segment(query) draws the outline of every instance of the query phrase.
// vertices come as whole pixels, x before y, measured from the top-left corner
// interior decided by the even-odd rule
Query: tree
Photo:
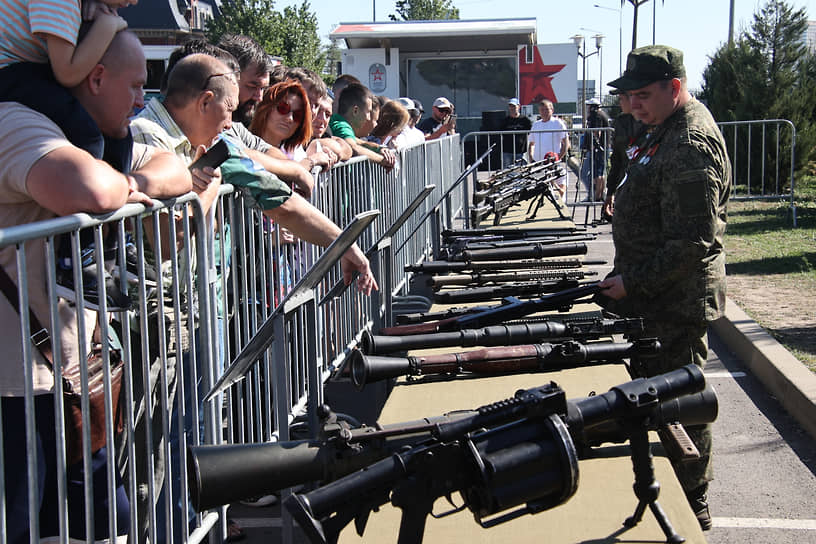
[[[248,35],[258,41],[267,53],[282,57],[286,65],[305,67],[322,74],[325,65],[325,53],[322,48],[317,31],[317,17],[311,10],[308,0],[304,0],[298,9],[287,5],[282,14],[274,9],[274,0],[226,0],[221,6],[221,17],[208,21],[205,30],[206,37],[213,43],[217,43],[223,34],[231,33]]]
[[[796,127],[795,166],[798,170],[816,157],[816,114],[812,91],[816,83],[816,59],[807,50],[802,40],[807,24],[807,15],[803,9],[793,10],[785,0],[769,0],[754,16],[750,29],[742,34],[733,44],[724,43],[715,53],[703,73],[703,90],[701,95],[718,121],[732,121],[776,118],[791,120]],[[756,159],[763,156],[760,139],[756,138],[752,143],[751,155]],[[767,168],[777,168],[775,151],[765,151]],[[790,168],[789,155],[779,158],[779,168]],[[780,135],[781,146],[789,142],[790,135],[783,131]],[[752,172],[752,177],[758,177],[760,172]]]
[[[405,20],[436,20],[459,19],[459,10],[452,5],[452,0],[398,0],[396,4],[397,15],[392,14],[388,16],[392,21]]]

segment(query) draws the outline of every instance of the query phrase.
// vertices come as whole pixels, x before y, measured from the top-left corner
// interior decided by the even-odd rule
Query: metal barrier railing
[[[796,226],[795,188],[795,163],[796,129],[792,121],[781,119],[723,122],[717,123],[724,137],[732,166],[732,198],[738,200],[775,199],[789,199],[793,225]]]
[[[205,213],[194,193],[147,208],[132,204],[105,218],[77,215],[0,230],[0,244],[16,262],[21,308],[28,307],[31,291],[47,292],[42,313],[64,349],[55,349],[56,395],[35,395],[33,363],[37,356],[26,315],[21,315],[22,360],[24,364],[25,452],[28,487],[36,490],[36,459],[45,456],[56,458],[55,535],[39,533],[40,510],[36,495],[28,499],[32,543],[47,536],[93,540],[109,534],[136,542],[201,542],[211,530],[224,537],[226,508],[195,515],[188,510],[186,444],[275,440],[286,436],[289,423],[321,402],[323,381],[339,367],[364,328],[388,316],[387,297],[367,297],[350,288],[321,305],[312,303],[292,309],[276,331],[274,346],[250,366],[245,378],[208,403],[202,398],[316,261],[318,250],[297,240],[287,244],[286,234],[229,185],[223,185],[214,213]],[[362,234],[357,242],[364,251],[378,241],[389,250],[373,252],[372,265],[380,271],[381,292],[390,296],[404,291],[403,265],[427,258],[432,252],[431,228],[421,220],[455,181],[461,160],[458,136],[400,151],[399,168],[389,172],[364,160],[354,159],[318,176],[314,204],[341,227],[363,211],[379,209],[380,215]],[[66,465],[60,377],[64,361],[85,360],[75,354],[88,352],[90,339],[80,333],[99,320],[105,363],[118,348],[124,361],[124,432],[114,435],[110,399],[106,399],[108,447],[91,457],[87,445],[83,465],[86,475],[78,480]],[[134,301],[130,311],[112,312],[102,304],[99,314],[83,310],[82,295],[76,311],[56,294],[59,235],[72,237],[71,261],[92,262],[99,278],[112,273]],[[35,447],[36,432],[44,433],[35,419],[35,399],[55,398],[56,452],[44,452]],[[454,189],[440,205],[445,227],[461,217],[463,196]],[[315,302],[342,278],[335,266],[315,288]],[[422,191],[432,191],[400,228],[389,230]],[[9,542],[7,508],[0,508],[0,542]],[[73,275],[79,293],[86,296],[90,288],[78,267]],[[100,502],[79,504],[75,491],[91,497],[95,489]],[[0,469],[5,473],[23,468],[8,465],[0,447]],[[0,504],[8,505],[4,481],[0,481]],[[99,296],[104,300],[109,283],[98,281]],[[77,537],[79,520],[89,529]],[[0,439],[13,436],[3,424]],[[379,239],[389,231],[391,245]],[[102,519],[105,531],[93,530]]]

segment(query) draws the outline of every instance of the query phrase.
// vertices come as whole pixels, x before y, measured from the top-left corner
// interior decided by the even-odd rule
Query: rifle
[[[638,338],[644,331],[643,318],[592,318],[573,322],[546,321],[542,323],[511,325],[499,325],[475,329],[429,334],[398,336],[375,335],[366,330],[361,334],[360,349],[364,355],[381,355],[398,352],[406,352],[414,349],[437,348],[445,347],[502,346],[535,343],[547,339],[561,338],[565,339],[592,340],[621,333],[626,338]]]
[[[682,405],[684,412],[672,414],[682,418],[690,400],[679,398],[702,391],[705,384],[701,369],[691,364],[678,370],[648,379],[643,378],[622,384],[603,394],[576,401],[566,401],[562,390],[555,384],[517,392],[513,398],[479,408],[475,414],[435,424],[433,436],[313,491],[293,494],[284,503],[312,543],[334,543],[345,526],[354,520],[357,532],[362,537],[369,514],[389,501],[403,511],[398,539],[399,544],[421,543],[426,520],[437,498],[448,497],[454,509],[433,516],[443,517],[468,508],[481,527],[488,528],[528,514],[535,514],[566,502],[578,488],[578,451],[575,442],[592,436],[594,427],[618,428],[619,438],[629,439],[635,477],[634,489],[638,502],[634,515],[624,521],[627,526],[636,526],[648,506],[656,517],[669,542],[682,542],[658,502],[659,485],[655,480],[647,432],[666,423],[663,407],[669,412]],[[710,396],[693,396],[694,412],[706,404],[702,419],[712,421],[717,418]],[[464,502],[457,507],[449,497],[458,490]]]
[[[535,243],[527,244],[517,247],[501,247],[490,249],[476,249],[463,251],[454,257],[454,261],[464,262],[481,260],[486,261],[507,261],[525,259],[539,259],[549,257],[554,257],[574,255],[583,255],[587,253],[586,243],[575,243],[547,244]]]
[[[508,269],[518,271],[534,269],[539,270],[558,270],[572,268],[579,268],[585,265],[604,265],[607,261],[582,261],[578,259],[525,260],[515,260],[509,259],[501,262],[491,261],[426,261],[421,263],[406,265],[403,269],[407,272],[426,274],[457,272],[472,270],[477,272],[482,271],[500,270],[504,271]]]
[[[570,288],[578,287],[581,283],[576,280],[567,278],[554,281],[517,282],[495,286],[484,286],[465,289],[451,290],[434,293],[433,297],[434,303],[445,304],[456,304],[494,300],[509,297],[529,298]]]
[[[601,291],[598,281],[587,284],[537,298],[523,301],[512,297],[507,297],[501,305],[479,309],[464,315],[456,315],[439,321],[397,326],[382,329],[381,333],[387,335],[409,335],[451,331],[484,327],[523,317],[543,311],[566,311],[576,303],[581,302]]]
[[[453,240],[460,238],[480,238],[488,236],[495,237],[502,239],[517,239],[534,237],[539,236],[556,236],[569,235],[581,232],[586,232],[586,228],[574,226],[572,227],[540,227],[525,229],[513,228],[463,229],[447,229],[442,232],[442,239],[446,244]]]
[[[468,274],[455,274],[431,276],[429,281],[434,290],[451,285],[462,285],[469,286],[491,284],[498,284],[506,282],[533,281],[547,281],[580,280],[590,276],[598,275],[596,271],[572,270],[559,270],[555,271],[519,271],[496,273],[479,272]]]
[[[585,344],[572,340],[566,340],[562,342],[495,347],[489,347],[467,352],[401,357],[389,357],[365,355],[359,350],[352,351],[350,360],[352,381],[360,391],[369,383],[405,376],[412,377],[431,375],[441,375],[454,376],[466,374],[484,376],[494,376],[521,373],[554,371],[620,360],[626,358],[649,358],[659,354],[660,345],[656,338],[646,338],[628,342],[605,342]]]
[[[538,182],[544,180],[550,180],[559,177],[563,174],[558,167],[555,161],[549,160],[544,160],[538,162],[522,166],[521,168],[515,167],[513,169],[506,171],[504,175],[496,174],[487,180],[478,182],[480,190],[474,191],[473,196],[473,203],[477,204],[487,199],[501,191],[508,186],[529,184]]]
[[[516,204],[535,198],[548,199],[553,204],[561,219],[569,219],[564,215],[559,201],[552,190],[552,182],[562,174],[557,174],[550,177],[522,182],[504,187],[499,192],[484,196],[487,204],[471,207],[471,222],[476,225],[483,219],[492,214],[494,215],[493,225],[497,227],[508,210]],[[528,222],[536,216],[530,213],[535,201],[528,208],[526,213]],[[536,213],[540,207],[540,203],[535,209]]]
[[[582,233],[561,236],[541,237],[533,237],[525,239],[514,239],[510,240],[494,239],[488,236],[484,239],[474,238],[461,238],[453,240],[445,247],[441,249],[440,256],[444,259],[451,260],[456,255],[466,250],[484,249],[515,248],[527,246],[531,244],[549,245],[592,240],[596,239],[595,234]]]

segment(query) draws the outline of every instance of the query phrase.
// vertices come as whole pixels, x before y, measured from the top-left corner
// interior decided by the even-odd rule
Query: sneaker
[[[707,531],[712,528],[712,521],[707,500],[707,484],[697,488],[686,494],[687,499],[692,510],[702,530]]]
[[[246,506],[261,507],[273,505],[277,503],[278,499],[276,495],[270,494],[272,495],[268,495],[241,500],[240,503]]]

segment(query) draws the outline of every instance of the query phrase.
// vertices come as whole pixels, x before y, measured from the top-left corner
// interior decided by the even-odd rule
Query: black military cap
[[[683,54],[680,50],[664,45],[653,45],[634,49],[628,54],[626,70],[621,77],[607,84],[610,86],[625,91],[636,90],[655,82],[684,77],[686,72],[683,63]]]

